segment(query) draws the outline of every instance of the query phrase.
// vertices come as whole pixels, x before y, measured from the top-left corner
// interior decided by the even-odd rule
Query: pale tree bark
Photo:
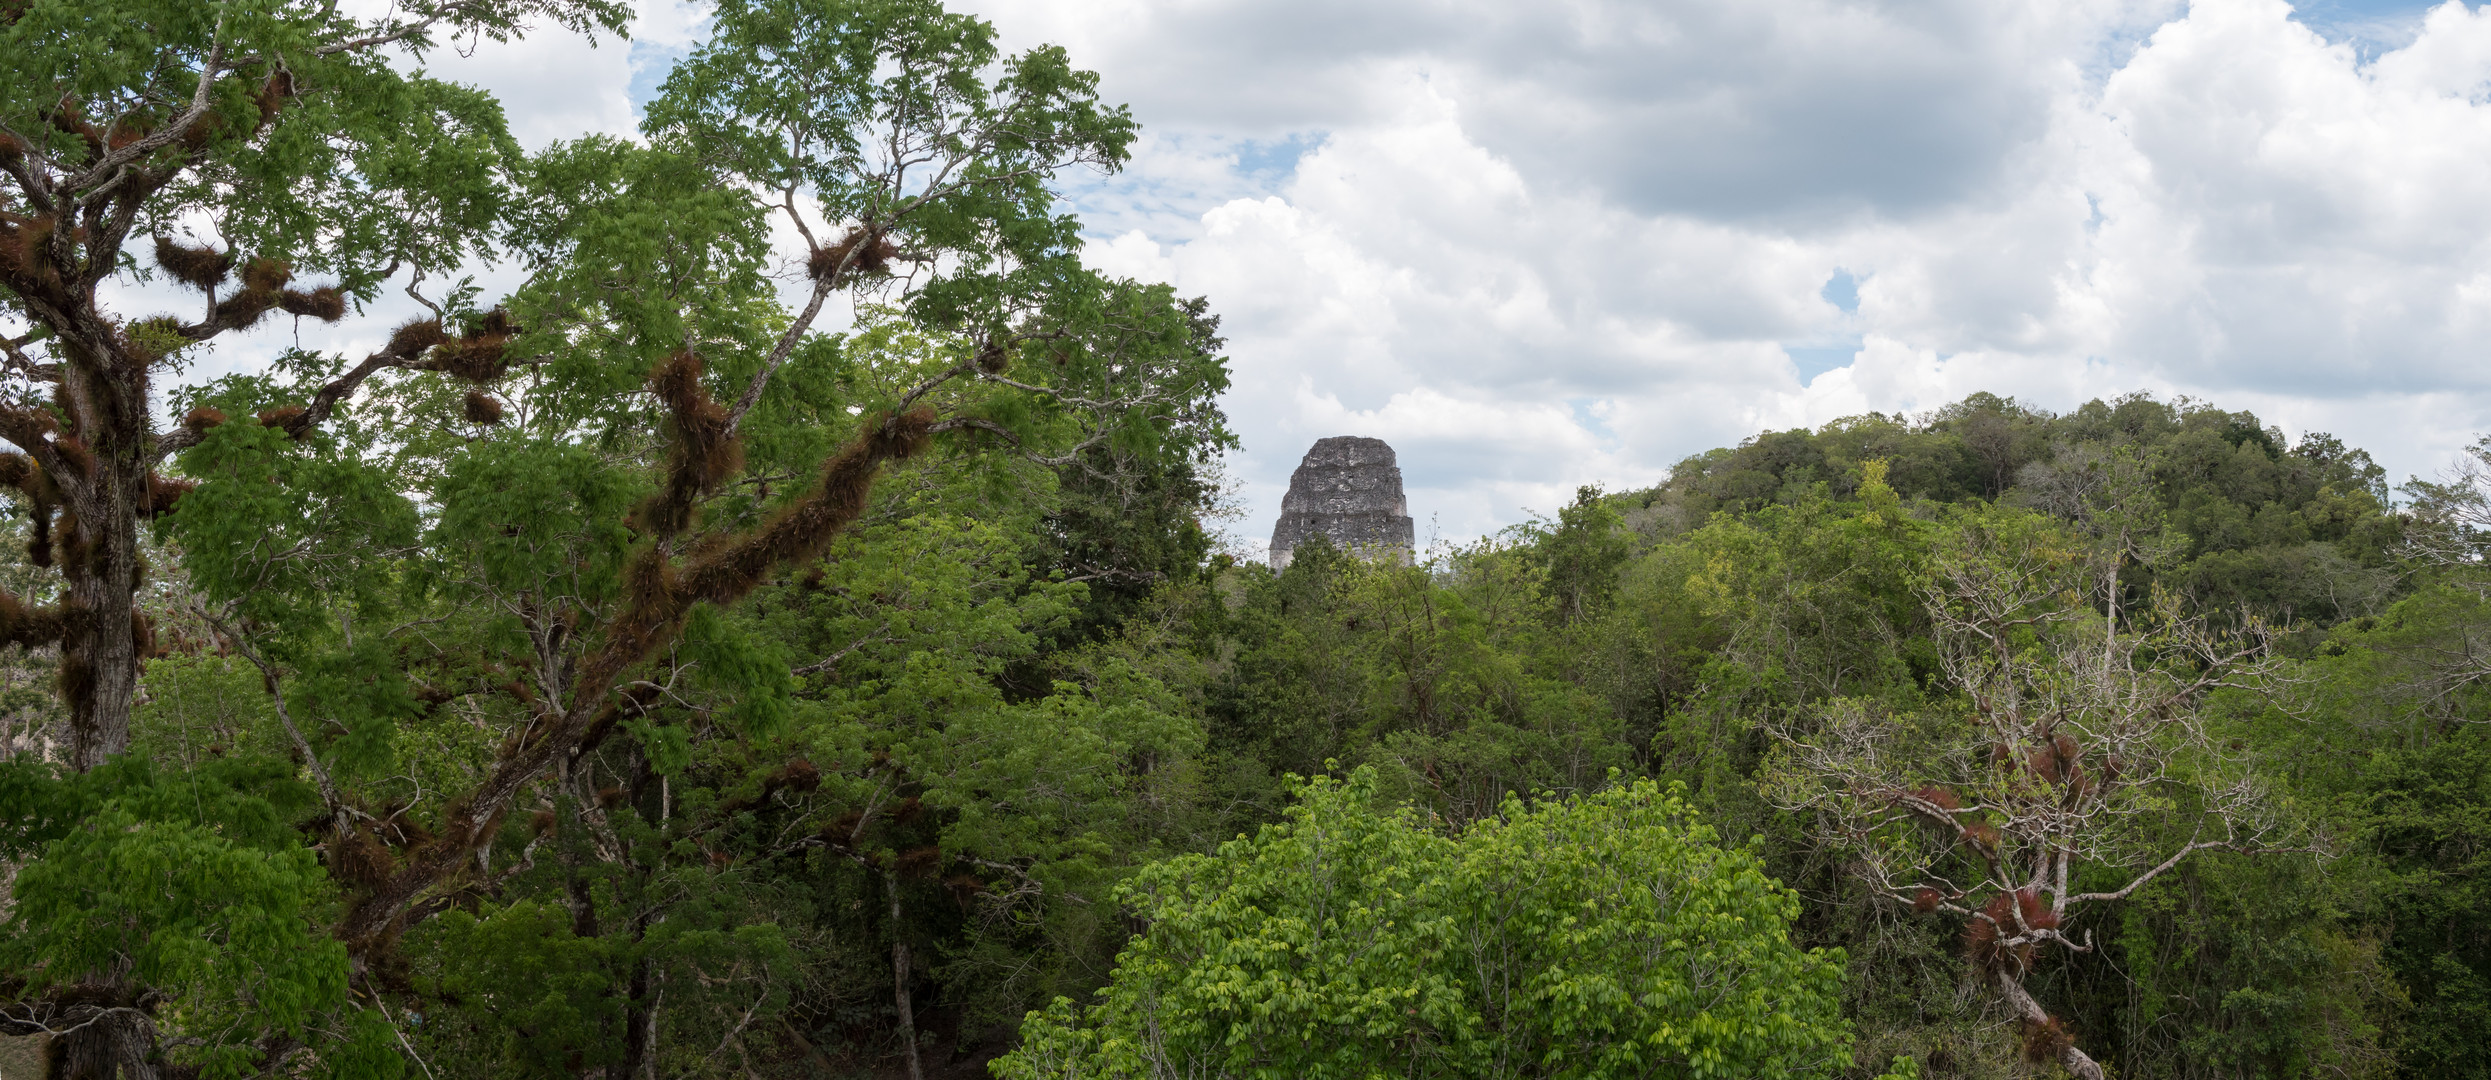
[[[2001,970],[1992,973],[1993,984],[2000,996],[2027,1026],[2028,1042],[2039,1038],[2055,1045],[2056,1058],[2069,1073],[2081,1080],[2104,1080],[2105,1074],[2102,1067],[2064,1035],[2059,1023],[2026,992],[2019,977]]]

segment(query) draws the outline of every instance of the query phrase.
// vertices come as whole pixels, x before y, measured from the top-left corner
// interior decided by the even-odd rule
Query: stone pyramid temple
[[[1285,569],[1296,546],[1318,534],[1328,537],[1334,546],[1369,559],[1410,560],[1414,544],[1414,525],[1408,512],[1395,452],[1383,440],[1354,436],[1339,436],[1317,440],[1294,473],[1270,545],[1270,566],[1275,570]]]

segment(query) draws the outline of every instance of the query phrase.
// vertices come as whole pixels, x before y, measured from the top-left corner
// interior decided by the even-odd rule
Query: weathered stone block
[[[1414,544],[1414,525],[1408,512],[1395,451],[1380,439],[1340,435],[1316,441],[1295,471],[1271,540],[1270,563],[1275,570],[1285,569],[1296,546],[1318,534],[1328,537],[1334,546],[1370,559],[1410,560]]]

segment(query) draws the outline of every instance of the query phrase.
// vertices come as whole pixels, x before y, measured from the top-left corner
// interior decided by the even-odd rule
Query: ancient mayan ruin
[[[1322,438],[1312,446],[1293,475],[1270,545],[1270,564],[1274,570],[1286,569],[1295,547],[1318,533],[1337,547],[1370,559],[1409,560],[1414,544],[1414,526],[1407,507],[1394,449],[1380,439],[1355,436]]]

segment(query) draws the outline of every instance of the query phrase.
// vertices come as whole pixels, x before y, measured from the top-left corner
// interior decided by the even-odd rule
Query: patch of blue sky
[[[657,95],[662,84],[675,65],[687,56],[690,50],[686,47],[663,45],[635,39],[629,46],[628,59],[631,74],[627,87],[627,94],[636,119],[645,118],[646,107]]]
[[[2409,45],[2417,35],[2427,12],[2447,0],[2292,0],[2294,18],[2332,43],[2350,44],[2363,64],[2375,60],[2379,54]],[[2125,66],[2165,20],[2186,16],[2187,0],[2167,0],[2167,9],[2155,18],[2116,27],[2102,37],[2080,63],[2087,76],[2099,82]]]
[[[1846,269],[1837,269],[1820,290],[1820,296],[1847,314],[1856,314],[1859,306],[1859,279]]]
[[[1243,176],[1252,178],[1269,191],[1275,191],[1293,178],[1304,155],[1321,144],[1325,136],[1320,132],[1293,132],[1276,139],[1261,140],[1249,139],[1240,141],[1235,150],[1236,171]]]
[[[1616,446],[1620,440],[1606,418],[1599,414],[1602,399],[1584,398],[1568,398],[1566,402],[1574,422],[1606,445]]]
[[[1057,176],[1062,208],[1080,216],[1086,236],[1102,240],[1138,229],[1163,242],[1185,242],[1200,234],[1202,215],[1232,200],[1282,196],[1295,177],[1304,155],[1321,146],[1328,134],[1321,131],[1296,132],[1269,139],[1248,139],[1178,131],[1147,135],[1133,162],[1117,173],[1104,175],[1081,168]]]
[[[1814,379],[1828,371],[1848,366],[1854,362],[1864,343],[1855,337],[1846,343],[1820,346],[1782,345],[1783,350],[1797,369],[1799,380],[1803,385],[1812,383]]]
[[[2332,42],[2350,44],[2365,64],[2381,53],[2408,45],[2418,33],[2427,12],[2445,0],[2297,0],[2293,4],[2295,19]]]

